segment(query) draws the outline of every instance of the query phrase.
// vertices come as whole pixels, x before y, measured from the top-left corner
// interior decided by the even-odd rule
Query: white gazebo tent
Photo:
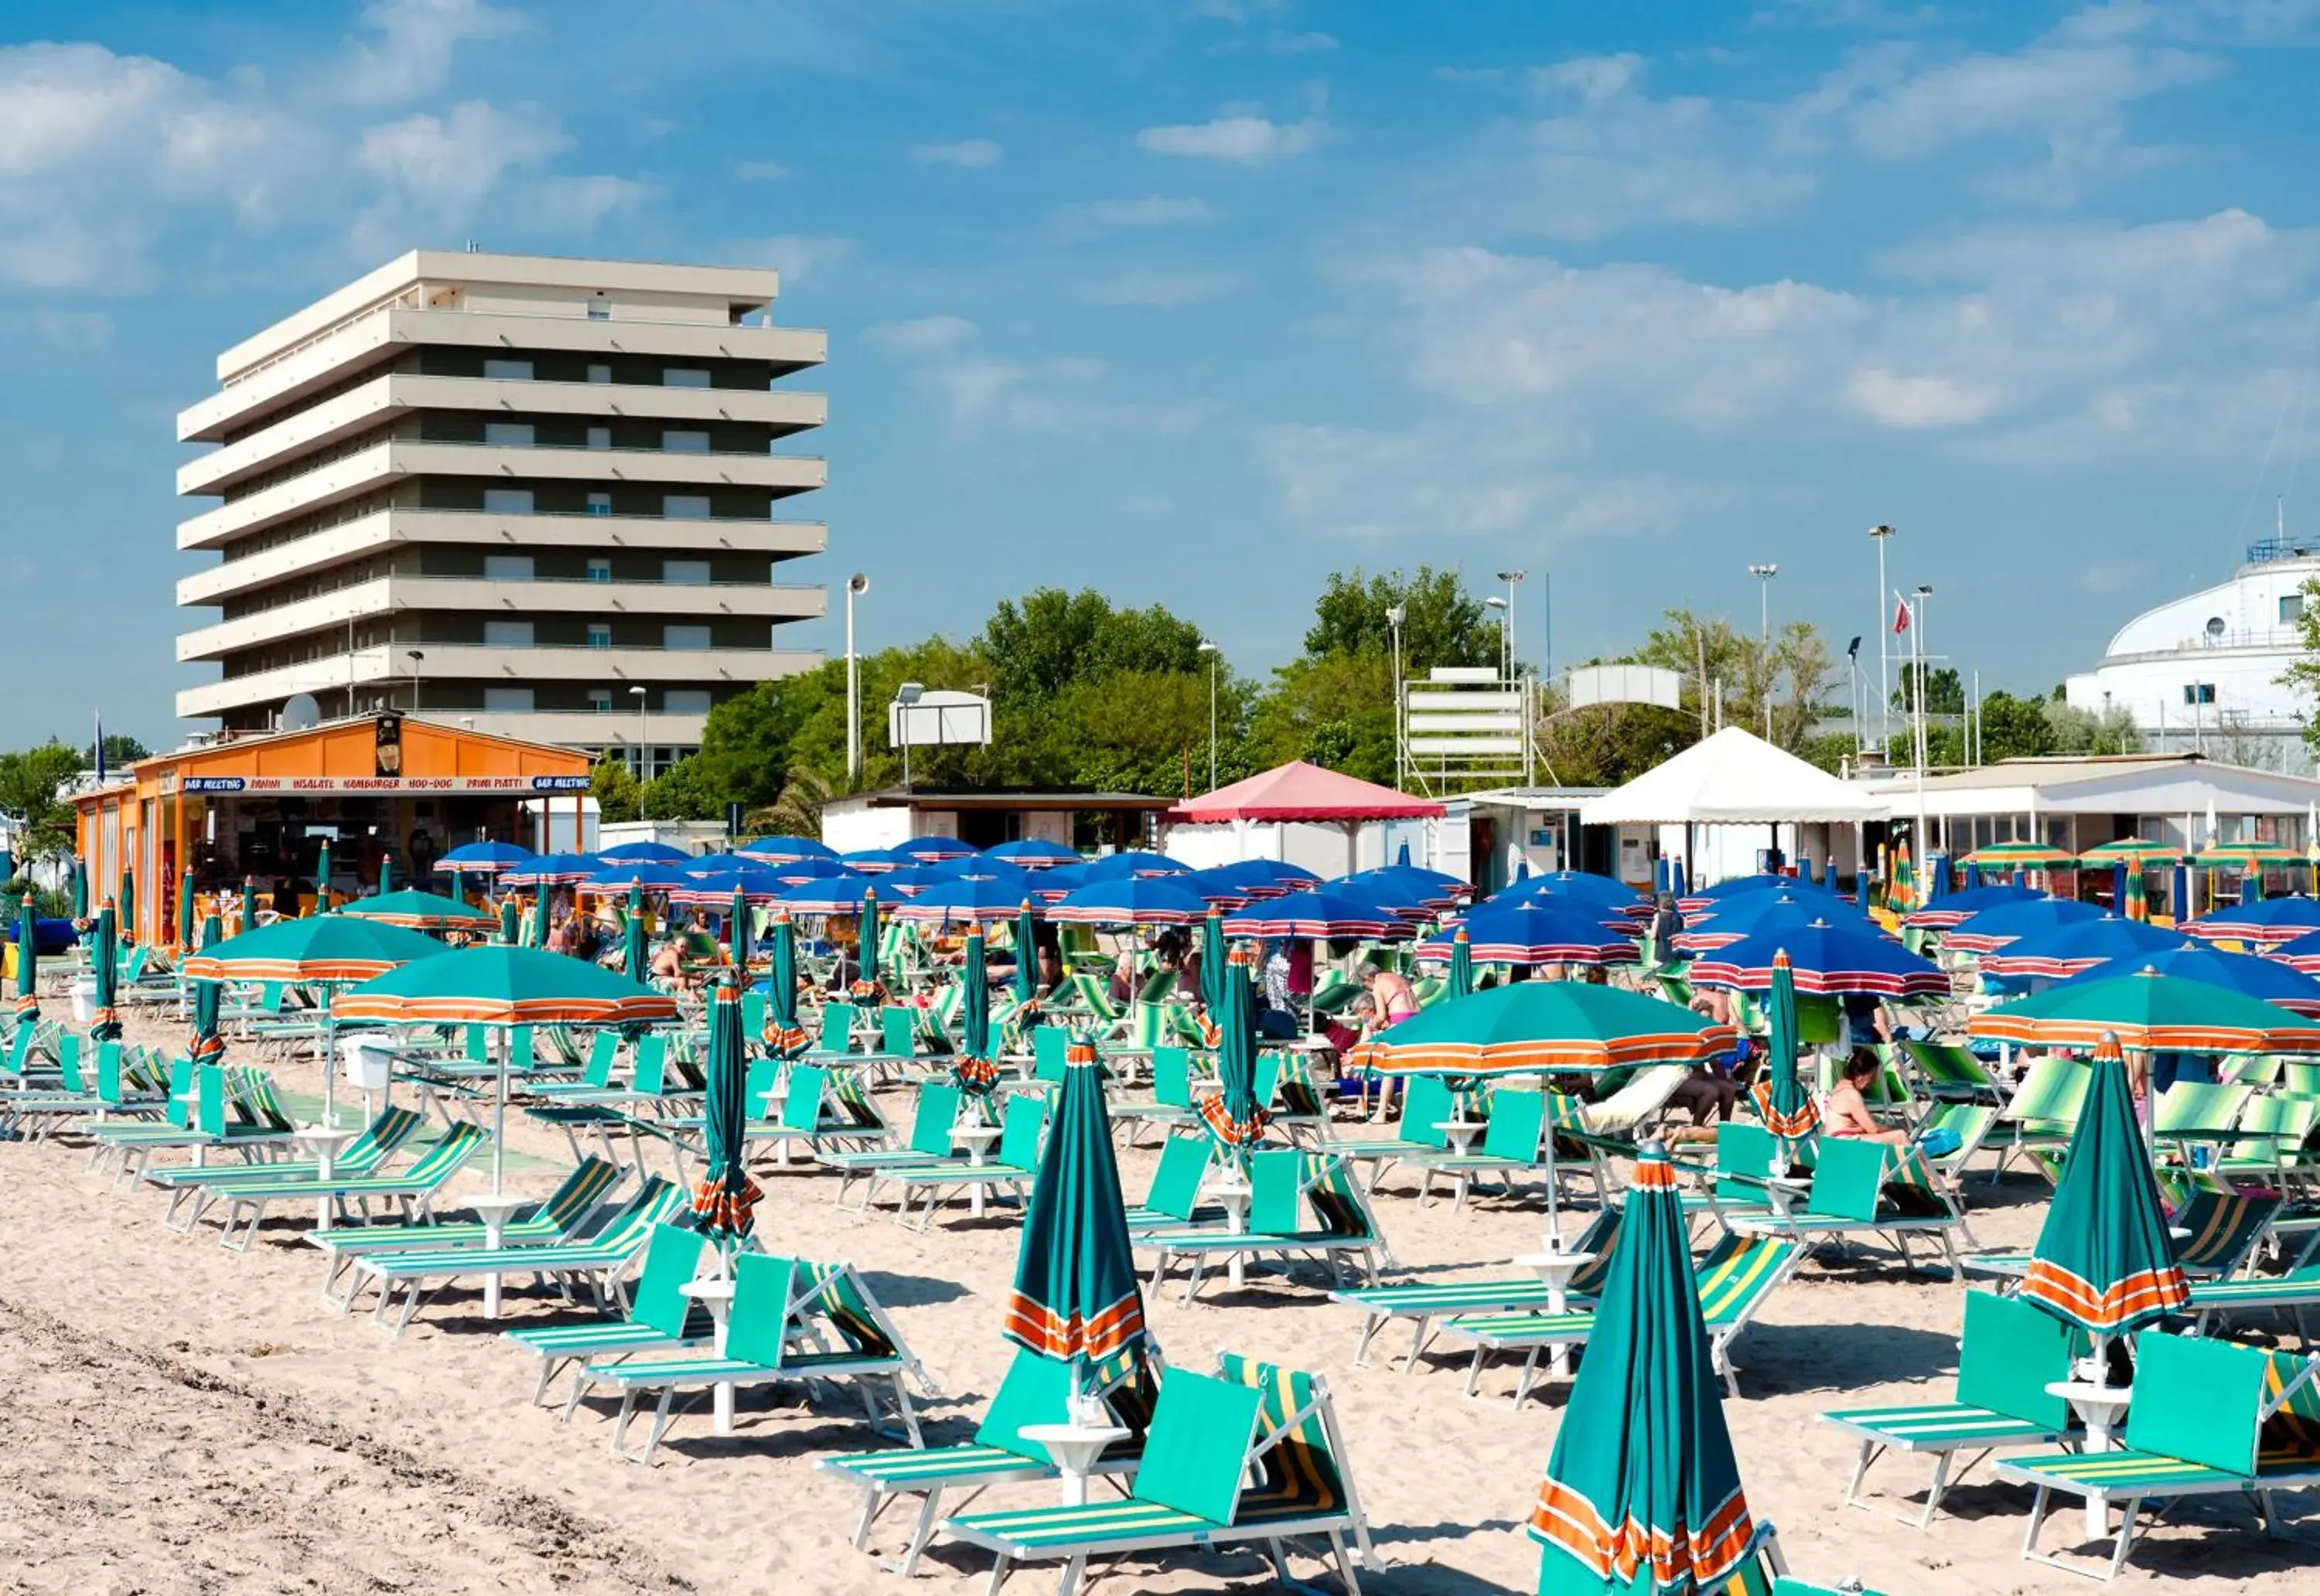
[[[1773,828],[1777,846],[1779,826],[1861,824],[1890,819],[1891,809],[1885,802],[1737,727],[1726,727],[1630,782],[1581,805],[1580,823],[1590,826],[1681,826],[1685,828],[1687,868],[1692,864],[1691,829],[1701,826],[1764,826]]]

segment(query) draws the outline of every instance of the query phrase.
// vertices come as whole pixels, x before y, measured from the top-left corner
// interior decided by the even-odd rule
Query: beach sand
[[[651,1469],[611,1456],[603,1411],[582,1410],[568,1425],[529,1401],[535,1365],[499,1342],[472,1292],[431,1307],[400,1341],[322,1301],[320,1255],[298,1241],[304,1224],[271,1224],[248,1255],[222,1250],[213,1228],[170,1234],[153,1191],[121,1192],[85,1172],[86,1151],[64,1141],[0,1147],[0,1212],[9,1216],[0,1319],[0,1588],[80,1592],[599,1591],[981,1591],[989,1570],[983,1554],[938,1543],[912,1586],[849,1545],[858,1499],[813,1465],[818,1455],[878,1446],[854,1407],[778,1408],[744,1392],[737,1435],[715,1437],[704,1411],[681,1418]],[[2030,1493],[1976,1470],[1928,1533],[1840,1503],[1854,1448],[1815,1417],[1825,1408],[1947,1397],[1962,1288],[1874,1254],[1835,1267],[1812,1265],[1780,1290],[1737,1349],[1743,1397],[1724,1406],[1753,1510],[1774,1523],[1793,1571],[1824,1584],[1852,1577],[1891,1593],[2078,1591],[2083,1582],[2017,1557]],[[1462,1396],[1463,1365],[1447,1356],[1405,1378],[1391,1329],[1365,1368],[1351,1365],[1357,1320],[1311,1285],[1256,1282],[1237,1295],[1217,1280],[1188,1308],[1176,1283],[1148,1303],[1169,1362],[1202,1369],[1225,1347],[1319,1371],[1329,1381],[1384,1568],[1362,1582],[1386,1596],[1533,1591],[1538,1558],[1520,1529],[1552,1448],[1565,1388],[1552,1382],[1513,1411],[1511,1365],[1486,1374],[1481,1401]],[[759,1233],[783,1250],[857,1264],[947,1395],[925,1408],[930,1442],[964,1438],[1010,1357],[997,1328],[1019,1236],[1014,1220],[949,1218],[924,1234],[835,1210],[829,1177],[765,1169]],[[2191,1508],[2156,1529],[2119,1583],[2187,1592],[2311,1591],[2320,1549],[2320,1498],[2283,1499],[2292,1540],[2267,1543],[2237,1508]],[[1419,1274],[1501,1274],[1540,1241],[1541,1211],[1488,1200],[1460,1214],[1390,1175],[1377,1206],[1400,1265]],[[1096,1567],[1098,1590],[1183,1592],[1265,1589],[1262,1560],[1233,1554]],[[1984,1247],[2026,1247],[2043,1213],[2043,1184],[1971,1185],[1975,1234]],[[1900,1456],[1871,1474],[1874,1506],[1913,1513],[1931,1464]],[[562,1138],[521,1125],[510,1144],[529,1154],[510,1184],[538,1193],[553,1185]],[[909,1509],[897,1506],[874,1531],[872,1551],[892,1556],[907,1535]],[[544,1297],[512,1296],[506,1324],[537,1323],[557,1311]],[[177,1024],[140,1014],[131,1038],[176,1044]],[[314,1065],[275,1066],[292,1093],[319,1093]],[[1122,1156],[1131,1199],[1150,1177],[1149,1148]],[[983,1505],[1037,1504],[1053,1488],[1019,1485]],[[1007,1589],[1051,1591],[1054,1569],[1030,1566]],[[1295,1573],[1330,1591],[1336,1577],[1300,1557]],[[482,1189],[480,1162],[458,1189]]]

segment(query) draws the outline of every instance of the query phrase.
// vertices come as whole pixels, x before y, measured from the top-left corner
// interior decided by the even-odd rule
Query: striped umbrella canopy
[[[2209,940],[2229,940],[2272,946],[2287,943],[2320,929],[2320,900],[2300,894],[2263,900],[2254,903],[2228,907],[2181,923],[2180,929],[2189,935]]]
[[[2121,917],[2107,915],[2022,938],[1980,957],[1980,967],[1985,974],[2005,979],[2071,977],[2112,959],[2182,948],[2189,939],[2180,933]]]
[[[2314,932],[2265,949],[2265,957],[2282,963],[2300,972],[2320,975],[2320,932]]]
[[[983,857],[1027,869],[1040,869],[1076,861],[1080,857],[1075,850],[1065,845],[1040,839],[1020,839],[983,850]]]
[[[1951,991],[1948,973],[1880,933],[1821,923],[1754,934],[1692,962],[1687,975],[1692,984],[1769,992],[1774,982],[1776,962],[1784,951],[1788,957],[1796,992],[1821,995],[1856,993],[1890,997],[1943,995]]]
[[[177,942],[182,946],[191,947],[195,929],[195,882],[193,870],[189,866],[179,873],[177,902],[174,928]]]
[[[1651,901],[1624,884],[1609,877],[1579,871],[1563,871],[1521,877],[1489,899],[1491,904],[1510,904],[1541,898],[1549,903],[1575,902],[1589,911],[1600,910],[1640,919],[1652,911]]]
[[[1966,856],[1964,861],[1988,871],[2076,869],[2079,858],[2069,851],[2034,840],[2007,840],[1987,845]]]
[[[891,907],[908,901],[909,894],[880,885],[880,878],[849,872],[838,876],[805,882],[781,891],[774,902],[793,914],[850,914],[855,912],[866,894]]]
[[[1192,866],[1164,854],[1148,849],[1126,849],[1091,861],[1085,866],[1087,881],[1091,883],[1140,876],[1180,875],[1192,873]]]
[[[1065,1077],[1025,1217],[1013,1287],[1009,1296],[1002,1332],[1008,1339],[1038,1355],[1072,1365],[1076,1394],[1092,1398],[1109,1368],[1137,1352],[1146,1337],[1144,1309],[1094,1045],[1076,1037],[1067,1049]]]
[[[797,836],[778,835],[758,838],[741,844],[734,851],[778,864],[812,858],[835,861],[836,852],[820,840]]]
[[[2079,856],[2079,863],[2089,867],[2106,868],[2123,864],[2136,872],[2170,868],[2183,859],[2182,850],[2169,843],[2138,838],[2127,838],[2088,848]]]
[[[1273,898],[1319,885],[1322,880],[1314,871],[1282,860],[1256,858],[1241,860],[1218,866],[1216,873],[1248,893],[1253,899],[1261,900]]]
[[[256,929],[258,925],[258,894],[254,876],[245,875],[242,885],[239,927],[244,932]]]
[[[1427,890],[1419,886],[1397,887],[1392,882],[1374,879],[1356,884],[1349,875],[1326,884],[1319,891],[1351,902],[1367,904],[1383,913],[1415,925],[1426,924],[1454,905],[1443,904],[1438,908],[1427,900]]]
[[[953,1058],[952,1074],[960,1089],[984,1112],[1000,1075],[991,1034],[989,984],[984,936],[981,924],[974,924],[968,931],[961,976],[963,988],[961,1051]]]
[[[1453,937],[1446,974],[1445,996],[1453,1000],[1472,995],[1474,989],[1473,963],[1470,935],[1467,927],[1462,924],[1456,929]]]
[[[71,866],[71,884],[72,912],[75,921],[86,927],[90,918],[88,878],[86,862],[78,857],[74,857]]]
[[[2144,972],[2203,983],[2275,1004],[2296,1013],[2320,1019],[2320,981],[2280,958],[2232,952],[2195,943],[2153,953],[2143,953],[2111,960],[2069,978],[2072,983],[2115,979]]]
[[[1645,1143],[1626,1192],[1624,1219],[1578,1375],[1573,1383],[1527,1528],[1542,1547],[1541,1596],[1690,1596],[1720,1589],[1752,1551],[1755,1533],[1722,1412],[1675,1174],[1660,1143]]]
[[[683,848],[658,841],[642,840],[622,844],[599,850],[596,857],[609,864],[657,863],[682,864],[692,857]]]
[[[535,948],[510,948],[494,944],[456,950],[412,962],[348,991],[337,1007],[344,1017],[398,1023],[476,1023],[503,1030],[527,1024],[643,1025],[675,1020],[677,1010],[673,998],[587,962]],[[492,1193],[503,1192],[508,1047],[499,1047],[494,1097]]]
[[[1641,956],[1634,938],[1635,921],[1615,912],[1600,911],[1581,911],[1550,898],[1509,904],[1495,899],[1473,908],[1456,925],[1470,939],[1470,957],[1480,963],[1508,965],[1565,964],[1590,966],[1636,963]],[[1438,936],[1417,948],[1416,956],[1421,962],[1445,960],[1450,957],[1450,938]]]
[[[1111,878],[1092,881],[1049,907],[1046,916],[1056,922],[1120,926],[1186,925],[1204,918],[1208,906],[1199,894],[1170,877],[1114,875]]]
[[[344,912],[349,917],[417,930],[468,930],[481,933],[489,931],[497,924],[494,915],[448,896],[409,888],[349,902]]]
[[[196,1067],[220,1059],[225,1048],[220,1034],[222,984],[214,980],[192,981],[191,1033],[187,1051],[188,1060]],[[213,912],[205,918],[201,929],[201,948],[207,948],[218,945],[223,939],[220,917]]]
[[[1748,894],[1716,906],[1715,911],[1698,915],[1670,939],[1674,949],[1695,954],[1728,947],[1751,936],[1769,934],[1819,924],[1841,927],[1872,937],[1885,937],[1882,928],[1854,906],[1825,894],[1808,892],[1803,897],[1783,891]]]
[[[2189,862],[2196,867],[2207,869],[2226,869],[2257,874],[2267,869],[2280,869],[2308,863],[2302,851],[2285,844],[2257,841],[2212,844],[2195,854]]]
[[[1498,1075],[1548,1072],[1590,1072],[1654,1063],[1703,1063],[1736,1046],[1735,1030],[1657,997],[1587,983],[1529,981],[1477,993],[1458,1002],[1439,1002],[1395,1025],[1355,1049],[1353,1062],[1389,1074],[1439,1073]]]
[[[1043,871],[1031,870],[979,853],[956,856],[916,867],[925,876],[935,881],[974,879],[1012,884],[1019,891],[1029,891],[1045,875]]]
[[[1971,886],[1962,892],[1949,894],[1932,906],[1914,911],[1903,918],[1903,924],[1913,929],[1948,930],[1983,911],[2019,903],[2041,901],[2047,895],[2027,888],[2006,883],[1982,886]]]
[[[1221,867],[1199,870],[1185,875],[1165,878],[1198,894],[1211,911],[1238,911],[1257,901],[1259,895],[1232,877]]]
[[[318,844],[315,884],[316,912],[326,914],[331,911],[331,862],[330,839],[326,838]]]
[[[912,862],[892,850],[881,848],[864,848],[846,851],[838,856],[838,862],[848,871],[864,875],[877,875],[905,867]]]
[[[568,853],[536,857],[498,875],[499,885],[525,887],[575,884],[597,874],[603,866],[594,855]]]
[[[1218,1032],[1217,1068],[1220,1091],[1202,1097],[1199,1109],[1211,1134],[1228,1149],[1237,1154],[1262,1139],[1268,1117],[1255,1093],[1256,1048],[1251,967],[1254,957],[1247,948],[1235,948],[1228,957],[1219,990],[1219,1003],[1213,1015]]]
[[[661,895],[690,885],[693,878],[675,864],[663,861],[612,861],[575,886],[575,893],[598,897],[624,896],[637,890]]]
[[[2053,1047],[2094,1047],[2107,1035],[2125,1047],[2191,1052],[2320,1053],[2320,1022],[2226,989],[2186,979],[2152,974],[2138,974],[2098,982],[2066,981],[2041,993],[1977,1014],[1968,1022],[1970,1035]]]
[[[365,982],[412,961],[430,959],[447,953],[446,945],[436,939],[388,923],[347,914],[279,920],[204,946],[183,963],[182,974],[195,981],[276,982],[328,987]]]
[[[2020,1295],[2097,1338],[2096,1357],[2104,1358],[2103,1342],[2180,1311],[2189,1304],[2189,1286],[2177,1263],[2148,1151],[2137,1120],[2118,1037],[2106,1034],[2097,1046],[2087,1093]]]
[[[1775,954],[1772,982],[1766,1001],[1769,1025],[1767,1075],[1752,1089],[1752,1098],[1765,1125],[1780,1141],[1781,1155],[1790,1156],[1803,1138],[1811,1135],[1819,1123],[1819,1112],[1797,1068],[1799,1042],[1795,983],[1790,957],[1784,949]]]
[[[2066,899],[2040,896],[2027,902],[1998,905],[1974,913],[1946,934],[1942,941],[1944,951],[1984,954],[2025,937],[2044,932],[2072,923],[2091,921],[2102,918],[2102,911],[2094,905]]]
[[[88,1033],[92,1040],[102,1041],[119,1038],[122,1027],[116,1009],[119,953],[115,907],[109,900],[99,906],[90,955],[91,971],[95,984],[94,1016]]]
[[[776,862],[763,862],[766,872],[784,884],[795,884],[848,875],[847,868],[833,857],[809,857]],[[757,863],[754,856],[737,854],[736,858],[743,862],[742,869],[753,872]]]
[[[532,865],[539,857],[532,850],[510,843],[494,840],[470,842],[449,850],[434,861],[432,870],[449,874],[495,876]]]
[[[648,965],[646,948],[643,892],[642,886],[633,884],[629,888],[622,924],[622,974],[631,982],[644,985],[648,980]]]
[[[771,931],[772,945],[766,984],[767,1002],[760,1039],[777,1059],[789,1059],[805,1051],[810,1039],[797,1020],[797,969],[794,927],[786,910],[776,910]]]
[[[691,875],[687,885],[672,890],[667,895],[669,903],[698,907],[726,907],[738,896],[744,903],[771,903],[791,886],[770,870],[751,871],[729,869]]]
[[[748,1051],[739,989],[722,981],[714,987],[708,1019],[709,1038],[702,1108],[704,1165],[692,1192],[691,1209],[697,1230],[726,1257],[750,1235],[754,1208],[763,1194],[746,1167]]]
[[[136,909],[136,878],[133,871],[124,867],[121,874],[115,931],[116,939],[133,943],[135,939]]]
[[[501,898],[497,920],[499,939],[504,945],[517,942],[520,931],[520,907],[516,898],[511,894]]]
[[[941,883],[896,905],[893,916],[899,920],[939,925],[991,923],[1014,919],[1025,901],[1026,888],[1005,881],[975,877],[962,877]]]
[[[1413,933],[1409,924],[1367,900],[1351,898],[1325,889],[1310,889],[1259,903],[1225,919],[1224,932],[1231,938],[1387,940],[1406,938]]]
[[[1399,865],[1351,873],[1327,883],[1328,889],[1373,899],[1400,911],[1407,909],[1433,913],[1451,909],[1473,895],[1472,885],[1456,877],[1411,866]]]
[[[896,893],[913,896],[955,879],[940,865],[911,865],[881,874],[875,877],[881,888]]]
[[[21,898],[15,933],[17,954],[15,1015],[19,1026],[38,1020],[37,977],[37,916],[33,894],[28,891]]]
[[[979,850],[954,837],[917,836],[895,846],[892,851],[915,863],[929,864],[974,855]]]
[[[1760,873],[1718,882],[1715,885],[1679,897],[1678,909],[1688,917],[1699,913],[1714,911],[1717,905],[1763,892],[1787,892],[1792,894],[1818,893],[1835,897],[1833,889],[1781,873]]]

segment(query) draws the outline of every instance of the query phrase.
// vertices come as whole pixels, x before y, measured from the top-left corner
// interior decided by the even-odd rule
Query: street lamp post
[[[1517,587],[1527,576],[1527,571],[1518,569],[1498,571],[1497,578],[1507,585],[1505,616],[1506,630],[1504,637],[1505,662],[1504,674],[1510,682],[1515,677],[1517,665],[1516,636],[1515,631],[1517,612]]]
[[[629,692],[635,701],[639,720],[637,752],[637,778],[640,784],[648,779],[649,758],[648,721],[647,718],[648,689],[642,684],[630,686]]]
[[[1209,724],[1209,789],[1213,792],[1218,786],[1219,766],[1218,694],[1220,650],[1214,642],[1203,641],[1198,645],[1198,652],[1208,656],[1210,667]]]
[[[419,713],[421,701],[421,669],[424,657],[423,651],[416,649],[406,650],[406,657],[412,667],[412,712],[414,716]]]
[[[1759,665],[1763,673],[1763,705],[1764,736],[1768,742],[1772,740],[1772,709],[1773,678],[1769,644],[1769,588],[1771,580],[1777,576],[1780,567],[1776,563],[1751,564],[1746,569],[1760,582],[1760,615]]]
[[[1890,696],[1889,651],[1892,616],[1886,607],[1891,595],[1887,578],[1887,543],[1897,532],[1891,525],[1880,523],[1871,528],[1869,534],[1876,547],[1878,561],[1878,583],[1877,632],[1880,647],[1879,696],[1879,739],[1881,754],[1890,757]]]
[[[1386,611],[1391,640],[1391,657],[1397,791],[1403,790],[1406,775],[1406,732],[1402,676],[1402,629],[1407,618],[1406,607],[1396,603]]]
[[[1483,600],[1485,608],[1495,612],[1499,622],[1501,635],[1500,668],[1501,680],[1506,679],[1509,674],[1507,665],[1509,652],[1508,646],[1510,620],[1509,604],[1505,598],[1493,595]]]
[[[856,646],[855,611],[856,598],[868,591],[870,584],[867,576],[858,572],[849,576],[846,588],[845,609],[845,653],[847,675],[847,755],[849,791],[859,786],[862,760],[861,749],[858,660]]]

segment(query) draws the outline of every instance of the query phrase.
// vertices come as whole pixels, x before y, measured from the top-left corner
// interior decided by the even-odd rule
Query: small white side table
[[[1001,1127],[970,1123],[954,1124],[951,1133],[952,1143],[964,1147],[970,1168],[979,1168],[988,1164],[992,1147],[1004,1134]],[[971,1218],[983,1218],[986,1211],[987,1187],[978,1180],[968,1185]]]
[[[174,1094],[172,1101],[187,1105],[186,1121],[189,1129],[198,1129],[195,1121],[198,1114],[201,1094],[197,1090]],[[204,1167],[206,1147],[202,1142],[195,1142],[193,1147],[192,1165],[195,1167]]]
[[[1808,1194],[1811,1182],[1790,1176],[1772,1176],[1766,1179],[1767,1200],[1776,1217],[1786,1220],[1790,1215],[1798,1201]]]
[[[503,1245],[504,1230],[509,1219],[518,1210],[529,1205],[532,1200],[514,1193],[496,1192],[476,1196],[470,1203],[485,1229],[485,1247],[495,1251]],[[485,1317],[496,1319],[501,1315],[503,1276],[497,1271],[486,1274],[484,1288]]]
[[[710,1313],[713,1327],[713,1349],[718,1359],[727,1356],[730,1316],[734,1292],[734,1282],[729,1278],[694,1280],[680,1287],[680,1294],[702,1303]],[[713,1423],[715,1434],[731,1434],[734,1427],[734,1388],[730,1383],[719,1383],[712,1387]]]
[[[2132,1403],[2131,1387],[2113,1387],[2093,1381],[2076,1380],[2050,1383],[2044,1391],[2067,1401],[2086,1428],[2088,1452],[2109,1451],[2118,1419]],[[2102,1539],[2108,1533],[2107,1509],[2100,1498],[2089,1498],[2085,1510],[2086,1538],[2090,1541]]]
[[[1597,1261],[1598,1255],[1551,1247],[1547,1250],[1521,1256],[1513,1260],[1517,1265],[1528,1268],[1540,1276],[1547,1291],[1547,1311],[1555,1315],[1567,1311],[1567,1289],[1570,1280],[1579,1270]],[[1570,1348],[1565,1345],[1558,1345],[1551,1350],[1551,1368],[1559,1374],[1568,1372]]]
[[[1452,1144],[1450,1150],[1455,1156],[1462,1157],[1469,1154],[1474,1142],[1487,1129],[1487,1122],[1460,1120],[1435,1122],[1432,1128],[1443,1131]]]
[[[1250,1186],[1235,1173],[1218,1177],[1206,1189],[1225,1209],[1227,1232],[1235,1235],[1246,1234],[1252,1194]],[[1237,1292],[1246,1283],[1246,1261],[1244,1254],[1237,1251],[1228,1256],[1228,1276],[1231,1287]]]
[[[1089,1477],[1103,1449],[1128,1437],[1131,1431],[1111,1424],[1084,1424],[1073,1422],[1023,1426],[1018,1432],[1023,1438],[1043,1446],[1060,1472],[1063,1506],[1084,1506],[1087,1500]]]
[[[302,1126],[292,1131],[292,1138],[316,1161],[318,1182],[326,1183],[331,1178],[333,1162],[340,1149],[361,1135],[360,1130],[317,1125]],[[328,1231],[331,1227],[331,1200],[326,1196],[318,1201],[317,1230]]]

